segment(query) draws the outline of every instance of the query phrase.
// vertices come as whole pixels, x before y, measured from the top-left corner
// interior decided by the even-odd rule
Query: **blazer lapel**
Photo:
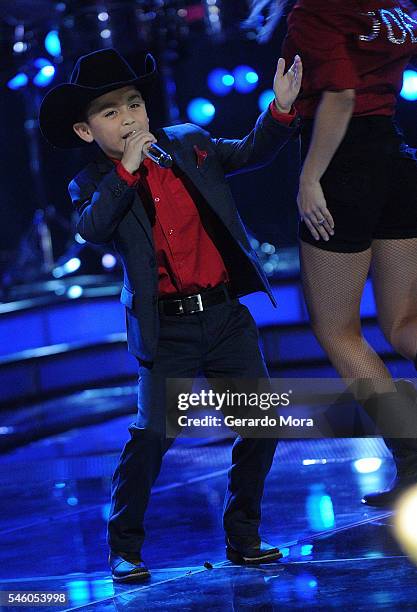
[[[162,128],[156,132],[158,144],[172,156],[174,160],[182,170],[188,174],[188,163],[185,155],[183,150],[180,146],[180,144],[175,136],[168,130]]]
[[[145,208],[139,195],[136,190],[134,197],[134,201],[131,208],[132,213],[143,228],[147,237],[153,247],[153,241],[152,228],[145,210]],[[100,172],[104,174],[109,172],[114,165],[112,161],[106,158],[97,161],[97,165]]]
[[[196,154],[193,148],[186,149],[174,135],[163,129],[158,131],[158,141],[172,156],[178,166],[192,181],[195,185],[202,193],[206,190],[205,197],[208,189],[205,187],[206,179],[204,169],[204,165],[200,168],[197,167],[197,161]]]

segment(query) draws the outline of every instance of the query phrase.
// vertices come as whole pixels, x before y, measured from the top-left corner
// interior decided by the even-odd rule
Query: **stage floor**
[[[62,607],[46,606],[35,609],[100,611],[129,610],[247,610],[317,609],[364,610],[417,610],[417,570],[396,543],[390,527],[393,518],[390,512],[368,508],[359,503],[363,493],[385,486],[394,469],[381,440],[281,441],[266,487],[263,510],[263,537],[283,550],[284,558],[276,563],[255,568],[242,568],[225,561],[221,511],[230,454],[230,441],[207,445],[192,441],[178,441],[166,456],[160,477],[157,482],[147,517],[147,541],[142,554],[153,575],[147,583],[113,586],[107,563],[105,524],[108,511],[110,477],[126,435],[129,418],[119,417],[109,422],[83,428],[33,443],[2,456],[2,503],[0,507],[1,555],[0,591],[67,592],[69,602]],[[381,457],[381,468],[371,473],[359,473],[354,461],[364,457]],[[3,607],[6,611],[28,609],[20,607]],[[213,569],[203,566],[207,561]]]

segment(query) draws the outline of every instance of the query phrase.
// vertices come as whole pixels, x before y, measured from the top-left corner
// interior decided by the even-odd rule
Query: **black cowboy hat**
[[[79,147],[85,144],[75,133],[72,125],[82,120],[89,103],[106,93],[130,85],[136,87],[145,97],[156,77],[156,63],[154,58],[150,53],[146,54],[144,61],[144,74],[137,75],[122,56],[114,49],[110,48],[96,51],[80,57],[77,61],[70,78],[70,82],[59,85],[48,92],[41,103],[39,114],[39,123],[42,134],[52,145],[63,149]]]

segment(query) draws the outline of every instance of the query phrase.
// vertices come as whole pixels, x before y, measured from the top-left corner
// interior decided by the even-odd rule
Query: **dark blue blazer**
[[[126,308],[127,333],[129,350],[141,360],[152,361],[155,356],[159,332],[158,299],[158,277],[151,223],[137,190],[128,186],[118,175],[112,162],[108,158],[90,164],[70,182],[69,191],[73,202],[80,216],[76,231],[88,242],[99,244],[113,242],[112,246],[120,256],[124,271],[124,283],[120,300]],[[176,165],[194,187],[206,206],[213,212],[223,234],[223,244],[227,246],[221,252],[227,266],[234,291],[239,295],[261,290],[266,292],[275,306],[276,304],[270,286],[257,257],[249,242],[244,226],[238,214],[226,176],[260,167],[272,161],[280,149],[292,137],[299,124],[286,127],[275,120],[268,109],[259,117],[253,130],[243,139],[213,139],[208,132],[193,124],[185,124],[161,129],[155,134],[161,147],[171,154]],[[202,151],[207,151],[207,157],[198,168],[195,145]]]

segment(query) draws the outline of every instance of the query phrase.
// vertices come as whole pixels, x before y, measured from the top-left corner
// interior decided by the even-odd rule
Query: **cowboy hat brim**
[[[48,142],[57,148],[68,149],[81,147],[87,144],[77,136],[73,129],[74,124],[81,121],[87,107],[93,100],[105,94],[120,88],[131,86],[137,88],[146,99],[156,79],[156,64],[152,55],[148,54],[145,62],[147,73],[143,75],[133,79],[111,83],[100,87],[88,87],[71,83],[61,84],[50,90],[42,101],[39,112],[39,125],[41,132]]]

